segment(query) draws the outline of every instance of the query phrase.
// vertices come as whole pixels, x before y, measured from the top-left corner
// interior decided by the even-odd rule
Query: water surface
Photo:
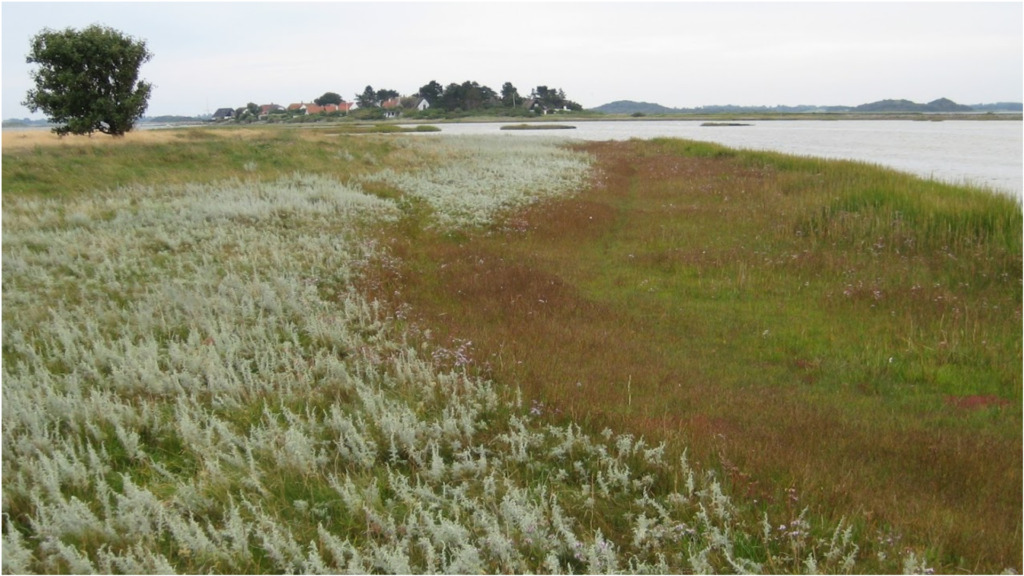
[[[499,131],[502,123],[441,124],[441,134],[503,134],[509,137],[560,137],[585,140],[622,140],[634,138],[674,137],[713,142],[736,148],[768,150],[801,155],[869,162],[941,181],[971,184],[1022,196],[1024,192],[1024,150],[1021,121],[985,120],[981,121],[843,120],[838,121],[816,120],[741,121],[748,126],[702,126],[703,121],[675,120],[639,120],[635,121],[560,121],[577,127],[573,130]]]

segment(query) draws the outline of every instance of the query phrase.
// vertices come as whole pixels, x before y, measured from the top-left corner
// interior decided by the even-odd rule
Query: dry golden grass
[[[5,190],[49,196],[79,193],[125,185],[129,183],[159,185],[194,182],[210,182],[235,178],[278,178],[298,172],[314,172],[344,179],[386,167],[400,168],[427,161],[424,156],[389,135],[362,134],[356,135],[337,134],[320,128],[271,126],[245,127],[197,127],[133,131],[120,139],[103,135],[58,137],[47,130],[8,130],[3,132],[3,177]]]
[[[81,147],[149,145],[174,143],[189,139],[211,137],[245,141],[255,141],[281,134],[281,127],[184,127],[178,128],[133,130],[122,137],[113,137],[101,134],[58,136],[47,128],[7,129],[2,132],[2,148],[5,153],[21,151],[38,147]],[[326,136],[318,130],[294,130],[302,139],[320,139]]]
[[[139,130],[133,131],[120,138],[116,138],[100,134],[90,136],[78,135],[58,136],[48,129],[38,129],[3,130],[2,145],[4,152],[16,151],[38,147],[48,147],[63,146],[70,147],[89,146],[132,145],[170,142],[180,138],[180,130]]]

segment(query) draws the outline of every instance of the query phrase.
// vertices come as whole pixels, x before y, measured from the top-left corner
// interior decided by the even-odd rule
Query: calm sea
[[[577,127],[572,130],[500,131],[510,137],[554,136],[586,140],[623,140],[633,138],[673,137],[714,142],[737,148],[768,150],[801,155],[862,161],[893,168],[936,180],[977,185],[1009,193],[1020,197],[1024,196],[1024,154],[1022,122],[993,120],[977,121],[902,121],[876,120],[834,121],[814,120],[792,121],[749,121],[747,126],[702,126],[702,121],[572,121],[564,123]],[[443,134],[470,134],[499,133],[500,123],[469,123],[465,124],[439,124]]]

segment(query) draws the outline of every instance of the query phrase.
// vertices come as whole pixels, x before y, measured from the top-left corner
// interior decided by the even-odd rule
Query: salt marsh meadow
[[[854,163],[804,159],[670,139],[571,145],[560,139],[352,134],[285,129],[172,130],[115,140],[3,138],[3,572],[419,573],[424,572],[900,572],[1021,570],[1021,213],[1018,201]]]

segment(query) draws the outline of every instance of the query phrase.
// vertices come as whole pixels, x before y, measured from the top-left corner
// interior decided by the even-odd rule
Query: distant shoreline
[[[963,121],[1019,121],[1024,119],[1024,114],[1012,112],[1006,113],[737,113],[703,114],[675,113],[634,115],[626,114],[610,114],[605,118],[594,120],[633,120],[637,121],[652,120],[690,120],[715,121],[738,120],[817,120],[822,121],[847,120],[899,120],[922,121],[944,121],[948,120]]]
[[[843,112],[747,113],[737,112],[733,113],[657,113],[636,115],[632,114],[555,114],[530,119],[530,123],[558,122],[685,121],[727,122],[732,121],[874,121],[878,120],[939,121],[1024,121],[1024,114],[1015,112],[897,112],[885,113]],[[372,124],[394,123],[409,124],[496,123],[509,123],[513,121],[508,116],[477,116],[448,119],[434,118],[430,119],[400,118],[388,120],[374,120]],[[226,126],[243,126],[229,122],[216,122],[198,119],[176,122],[144,121],[137,123],[137,129]],[[2,129],[6,131],[50,129],[50,124],[31,123],[27,124],[19,119],[3,120]],[[317,125],[368,123],[364,120],[343,117],[336,120],[317,123]],[[248,125],[267,125],[272,123],[254,122]]]

